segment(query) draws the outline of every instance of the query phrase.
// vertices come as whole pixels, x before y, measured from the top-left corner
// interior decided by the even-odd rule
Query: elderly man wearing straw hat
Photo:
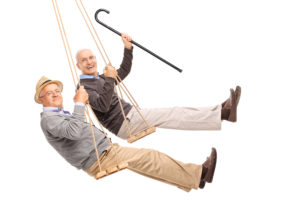
[[[222,120],[226,120],[230,122],[236,122],[237,118],[237,108],[241,93],[241,87],[237,86],[235,90],[230,89],[230,97],[226,101],[219,105],[208,107],[193,108],[187,107],[154,108],[137,110],[133,108],[133,105],[121,99],[121,107],[117,98],[118,94],[114,90],[115,78],[125,79],[130,72],[132,64],[133,54],[133,49],[130,36],[126,34],[122,34],[122,38],[124,45],[124,57],[119,69],[115,69],[108,64],[104,69],[103,74],[99,74],[97,70],[97,61],[95,56],[91,50],[87,49],[79,50],[76,55],[77,65],[81,71],[80,82],[86,89],[89,94],[89,101],[99,121],[110,131],[123,139],[128,139],[129,135],[128,130],[131,130],[131,134],[136,134],[148,127],[143,119],[139,114],[141,113],[150,126],[161,128],[185,130],[220,130]]]
[[[82,86],[78,89],[74,97],[75,103],[73,113],[63,110],[63,98],[61,93],[64,85],[59,81],[50,79],[43,76],[38,82],[36,86],[36,92],[34,98],[35,102],[43,105],[43,111],[41,114],[41,127],[47,140],[57,152],[69,162],[73,166],[79,169],[86,171],[89,175],[94,176],[98,172],[97,161],[97,156],[93,147],[92,136],[89,124],[85,122],[84,112],[86,104],[88,100],[88,94]],[[217,155],[215,148],[212,148],[211,154],[202,165],[194,164],[186,164],[175,160],[167,155],[151,149],[142,149],[122,147],[117,144],[110,145],[103,132],[93,126],[97,148],[101,161],[101,166],[104,170],[113,166],[115,162],[115,154],[110,152],[116,152],[120,160],[128,163],[128,169],[151,178],[174,185],[186,191],[190,191],[191,189],[204,188],[205,184],[212,182],[216,165]]]

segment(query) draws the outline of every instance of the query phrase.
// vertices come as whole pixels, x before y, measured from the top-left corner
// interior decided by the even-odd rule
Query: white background
[[[100,14],[103,21],[120,31],[129,33],[133,39],[184,70],[181,74],[136,47],[134,51],[133,68],[125,83],[142,107],[198,106],[209,106],[221,103],[229,96],[229,88],[234,87],[238,84],[242,86],[242,95],[238,111],[238,123],[223,122],[221,131],[199,131],[191,132],[160,129],[155,133],[133,144],[128,144],[111,135],[113,141],[134,147],[154,148],[184,162],[202,163],[210,152],[212,145],[218,149],[218,161],[213,184],[207,184],[204,190],[194,190],[188,193],[174,187],[142,176],[126,170],[97,181],[80,171],[72,167],[52,149],[45,139],[39,125],[41,106],[33,101],[36,83],[42,75],[63,81],[65,87],[63,95],[65,108],[72,111],[74,88],[70,72],[60,36],[51,1],[29,0],[11,1],[1,1],[0,10],[1,30],[0,34],[1,92],[0,182],[1,186],[0,199],[178,199],[299,199],[299,181],[300,177],[299,144],[299,76],[300,30],[299,26],[300,8],[298,1],[260,0],[243,1],[239,0],[187,1],[156,0],[146,1],[87,0],[83,1],[91,17],[98,8],[105,8],[111,11],[110,15]],[[58,1],[66,28],[73,54],[80,48],[91,48],[97,51],[77,8],[74,0]],[[123,53],[123,45],[119,37],[103,27],[94,23],[114,66],[118,67],[121,62]],[[104,65],[97,53],[100,73]]]

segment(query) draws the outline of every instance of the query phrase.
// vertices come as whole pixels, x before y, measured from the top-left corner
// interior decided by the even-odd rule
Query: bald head
[[[81,70],[82,74],[88,75],[92,75],[97,76],[97,61],[95,56],[91,50],[89,49],[80,49],[76,54],[77,67]]]
[[[84,48],[86,49],[81,49],[77,51],[76,55],[76,59],[77,63],[79,62],[80,58],[81,57],[83,57],[81,56],[87,53],[93,54],[92,50],[90,49]]]

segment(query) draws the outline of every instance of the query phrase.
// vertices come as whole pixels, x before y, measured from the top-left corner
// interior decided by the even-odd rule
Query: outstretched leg
[[[241,87],[237,86],[235,91],[232,89],[230,89],[230,97],[224,102],[220,105],[209,107],[191,108],[193,107],[178,107],[162,108],[142,109],[141,112],[147,122],[152,126],[160,128],[183,130],[220,130],[221,126],[222,120],[226,120],[232,122],[236,122],[237,118],[237,108],[239,101],[241,93]],[[147,128],[147,126],[141,117],[133,107],[132,110],[127,114],[126,118],[130,127],[131,133],[133,135],[138,133],[143,130]],[[124,121],[117,135],[117,136],[127,140],[128,136],[126,125]]]
[[[197,108],[187,107],[178,107],[162,108],[142,109],[141,112],[146,120],[150,126],[154,126],[160,128],[172,129],[183,130],[221,130],[221,105],[216,105],[218,106]],[[129,123],[133,135],[147,128],[146,124],[144,122],[137,112],[133,109],[127,114],[127,119]],[[118,133],[118,136],[124,139],[127,139],[128,135],[125,122],[123,123]]]
[[[203,167],[206,171],[202,171],[202,165],[193,164],[189,163],[183,163],[179,161],[175,160],[169,156],[163,153],[150,149],[141,149],[126,147],[122,147],[116,144],[114,144],[101,158],[101,166],[103,170],[107,169],[115,165],[117,161],[115,157],[115,153],[119,154],[118,155],[118,159],[125,162],[128,162],[128,169],[129,169],[140,174],[169,184],[174,185],[186,191],[190,191],[192,189],[196,189],[200,186],[200,182],[211,182],[213,176],[216,163],[216,152],[214,148],[210,157],[203,163]],[[93,177],[98,171],[97,163],[94,163],[86,172]]]

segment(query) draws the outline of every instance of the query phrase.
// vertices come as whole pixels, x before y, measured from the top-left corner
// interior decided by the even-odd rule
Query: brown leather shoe
[[[206,182],[202,180],[200,180],[199,188],[202,189],[205,187]]]
[[[240,86],[236,86],[235,93],[236,98],[236,102],[237,106],[238,106],[241,94],[241,87]]]
[[[237,118],[237,106],[236,99],[237,101],[235,93],[233,89],[230,89],[230,94],[231,92],[230,98],[231,104],[230,113],[228,119],[228,121],[235,122],[236,122]]]
[[[224,120],[228,120],[229,117],[231,112],[232,106],[232,99],[235,99],[235,94],[233,90],[234,89],[230,89],[230,96],[226,101],[222,103],[221,115],[221,119]]]
[[[222,103],[221,118],[223,120],[227,120],[232,122],[236,122],[237,120],[237,107],[240,99],[241,93],[241,88],[240,86],[236,86],[235,92],[233,89],[230,89],[230,98],[229,98],[224,102]]]
[[[235,98],[231,100],[231,105],[232,103],[230,113],[228,119],[228,121],[236,122],[237,120],[237,106],[238,106],[241,94],[241,88],[240,86],[236,86],[236,88],[234,92],[234,94]],[[232,90],[231,93],[232,95]],[[233,98],[232,96],[231,98]]]
[[[213,178],[215,170],[217,159],[217,153],[215,148],[212,148],[211,154],[210,155],[207,159],[202,165],[202,173],[199,188],[204,188],[206,182],[211,183],[213,180]]]
[[[203,179],[206,182],[211,183],[213,180],[213,178],[215,170],[217,159],[217,153],[215,148],[212,148],[211,154],[209,158],[205,162],[203,165],[208,169],[206,174]]]

